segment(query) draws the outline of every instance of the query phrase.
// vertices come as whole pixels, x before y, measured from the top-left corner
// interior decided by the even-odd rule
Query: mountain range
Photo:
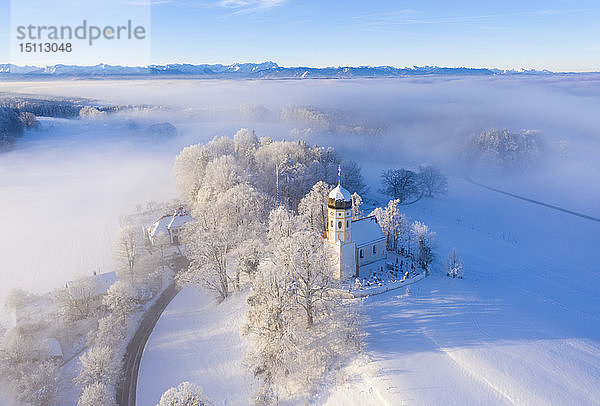
[[[322,68],[308,67],[283,67],[271,61],[260,63],[237,63],[229,65],[215,64],[178,64],[135,66],[126,66],[102,64],[91,66],[69,65],[57,64],[43,67],[33,66],[19,66],[11,64],[0,64],[0,77],[128,77],[151,76],[190,76],[202,78],[241,79],[284,79],[325,78],[362,78],[385,77],[421,76],[430,75],[454,75],[458,76],[471,75],[485,76],[498,75],[552,75],[557,73],[546,70],[507,70],[487,68],[476,68],[460,67],[456,68],[432,66],[412,67],[399,68],[390,66],[326,67]]]

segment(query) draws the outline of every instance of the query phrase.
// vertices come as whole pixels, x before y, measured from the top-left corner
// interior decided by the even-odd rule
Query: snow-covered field
[[[530,405],[600,405],[600,291],[600,224],[484,190],[463,180],[453,179],[449,198],[426,201],[405,208],[408,214],[425,220],[437,231],[438,253],[445,254],[454,246],[462,256],[466,265],[465,280],[449,279],[439,272],[419,283],[400,290],[368,298],[365,302],[367,310],[368,352],[373,362],[367,374],[375,368],[378,372],[361,386],[340,388],[333,398],[348,399],[348,389],[354,395],[372,397],[375,390],[391,405],[478,405],[501,404]]]
[[[161,317],[147,343],[140,367],[138,379],[137,405],[155,405],[166,390],[184,381],[188,381],[200,385],[207,396],[217,405],[247,405],[252,403],[251,396],[258,388],[249,370],[243,367],[241,363],[246,350],[246,342],[240,337],[239,330],[244,319],[246,310],[246,294],[239,294],[216,306],[212,293],[190,287],[182,290],[170,304]]]
[[[437,231],[438,253],[443,256],[454,246],[466,262],[465,279],[448,279],[436,268],[430,277],[411,286],[364,299],[367,315],[367,355],[346,368],[338,386],[323,396],[327,405],[491,405],[594,405],[600,402],[600,267],[600,224],[491,192],[460,179],[452,179],[449,197],[422,201],[406,208],[407,214],[426,221]],[[171,304],[150,340],[143,359],[138,395],[142,405],[151,405],[164,390],[184,380],[199,383],[217,404],[243,404],[252,393],[251,377],[242,365],[244,343],[236,336],[243,309],[243,296],[219,306],[191,290],[186,290]],[[209,356],[205,348],[214,348]]]

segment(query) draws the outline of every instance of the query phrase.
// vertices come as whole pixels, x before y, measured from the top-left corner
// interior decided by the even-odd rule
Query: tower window
[[[346,227],[347,227],[351,226],[349,225],[350,221],[348,220],[346,220]]]
[[[364,258],[364,252],[362,248],[359,252],[359,256],[361,259]]]
[[[341,229],[342,227],[342,222],[340,221],[338,221],[338,229]]]
[[[335,221],[331,220],[330,225],[333,229],[334,226],[334,222]]]
[[[376,247],[374,244],[373,249],[373,254],[376,254]]]

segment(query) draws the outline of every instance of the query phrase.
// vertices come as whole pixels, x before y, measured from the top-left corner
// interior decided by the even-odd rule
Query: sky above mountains
[[[272,60],[284,66],[336,66],[381,65],[404,66],[423,65],[485,67],[508,69],[531,68],[558,71],[600,71],[600,26],[596,23],[600,18],[600,3],[593,0],[539,0],[494,2],[469,0],[444,1],[388,0],[377,1],[253,0],[153,0],[151,6],[151,63],[215,63],[254,62]],[[10,1],[0,0],[0,8],[8,12],[0,13],[0,62],[10,62],[10,35],[15,34],[11,28]],[[109,0],[95,5],[109,9],[125,3],[132,5],[135,1]],[[50,0],[53,10],[69,10],[69,0]],[[93,60],[93,55],[78,64],[115,63],[119,60]],[[148,7],[148,1],[139,0],[140,7]],[[18,2],[22,9],[24,0]]]

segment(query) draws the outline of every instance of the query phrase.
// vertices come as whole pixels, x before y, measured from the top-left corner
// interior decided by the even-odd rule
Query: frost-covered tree
[[[483,131],[477,136],[472,137],[472,144],[476,153],[478,154],[479,161],[487,166],[496,167],[501,167],[513,169],[522,169],[527,167],[539,157],[543,149],[543,139],[537,131],[529,130],[524,130],[519,133],[514,133],[506,129],[499,130],[495,128]]]
[[[416,258],[420,266],[423,270],[428,271],[429,264],[433,261],[433,238],[435,233],[429,230],[429,227],[425,224],[416,220],[411,226],[411,232],[413,236],[417,254]]]
[[[360,207],[361,207],[363,203],[363,199],[362,198],[358,193],[355,192],[351,195],[352,199],[352,220],[356,220],[362,217],[364,214]]]
[[[246,275],[247,280],[252,280],[254,276],[258,272],[258,268],[264,255],[265,248],[263,241],[259,238],[253,238],[243,241],[235,250],[235,255],[237,264],[236,269],[236,285],[239,289],[241,283],[240,278],[242,274]]]
[[[13,288],[8,294],[5,301],[5,306],[10,309],[18,309],[30,304],[34,303],[35,301],[40,299],[40,296],[20,288]]]
[[[278,272],[273,268],[268,267],[258,273],[252,283],[253,288],[248,298],[249,310],[244,328],[245,332],[251,334],[253,342],[246,358],[255,376],[261,378],[261,388],[257,397],[264,404],[270,404],[275,402],[274,388],[281,377],[286,376],[293,361],[293,350],[296,344],[293,332],[296,314],[294,310],[293,287],[290,275],[284,272]],[[267,399],[273,401],[267,403]]]
[[[404,214],[400,212],[399,207],[401,203],[399,199],[390,200],[384,209],[378,208],[372,213],[376,216],[379,223],[386,238],[386,249],[393,251],[398,251],[407,244],[408,236],[407,236],[409,227],[407,218]]]
[[[58,365],[52,361],[46,361],[41,356],[42,350],[31,334],[22,334],[17,327],[4,338],[3,346],[0,350],[0,378],[18,401],[26,404],[38,406],[50,404],[58,389]]]
[[[453,248],[448,255],[446,259],[444,264],[446,271],[447,276],[454,278],[463,278],[463,263],[460,257],[455,248]]]
[[[253,167],[255,163],[254,156],[259,141],[254,132],[244,128],[241,128],[234,136],[234,150],[240,164],[245,168],[249,168]]]
[[[89,347],[96,345],[103,345],[111,348],[115,348],[125,342],[127,334],[127,321],[122,314],[109,313],[108,315],[98,320],[98,326],[97,330],[89,332],[87,336],[87,343]]]
[[[200,386],[189,382],[182,382],[177,387],[173,387],[164,392],[160,400],[159,406],[208,406],[210,403],[204,394]]]
[[[437,167],[429,165],[430,166],[420,166],[417,176],[418,187],[420,191],[424,196],[429,197],[440,194],[442,195],[446,195],[448,191],[448,186],[447,179]]]
[[[227,272],[227,259],[230,252],[235,246],[233,236],[225,230],[214,229],[204,229],[196,223],[186,227],[185,238],[185,252],[190,261],[188,269],[178,275],[178,280],[180,284],[186,284],[193,283],[202,285],[209,289],[214,291],[220,301],[224,300],[229,294],[229,276]]]
[[[79,357],[81,364],[80,374],[75,378],[75,382],[83,388],[96,383],[101,383],[110,386],[115,384],[120,371],[121,363],[114,351],[114,349],[105,345],[96,345]]]
[[[297,219],[286,209],[280,206],[270,212],[268,224],[268,241],[274,246],[280,241],[285,238],[289,238],[297,229]]]
[[[99,382],[94,382],[84,388],[78,400],[77,406],[116,406],[115,398],[114,397],[109,390],[106,384]]]
[[[205,173],[203,182],[198,194],[197,200],[205,202],[214,201],[221,194],[241,183],[243,179],[243,170],[239,165],[235,157],[231,155],[224,155],[216,158],[208,163],[205,169]]]
[[[92,315],[99,307],[99,299],[96,301],[97,291],[96,279],[92,277],[84,277],[74,280],[68,287],[60,288],[54,291],[52,295],[52,299],[57,306],[59,313],[65,321],[71,323],[76,321],[85,319]]]
[[[331,271],[331,265],[324,251],[322,239],[318,234],[308,231],[298,231],[289,238],[282,241],[277,245],[274,255],[277,264],[291,275],[294,285],[294,296],[299,306],[304,310],[307,328],[312,328],[317,313],[321,311],[326,302],[326,296],[332,285]]]
[[[210,160],[209,153],[205,146],[199,144],[189,146],[183,149],[175,159],[174,170],[174,174],[177,187],[183,198],[189,203],[194,202],[204,179],[204,173],[207,165]]]
[[[25,127],[26,128],[38,128],[40,124],[36,117],[33,113],[27,112],[20,112],[19,114],[19,118]]]
[[[252,289],[248,299],[249,309],[243,331],[250,335],[251,346],[247,356],[247,363],[261,383],[260,389],[255,398],[255,404],[265,405],[276,404],[285,397],[302,395],[310,398],[325,374],[339,368],[349,356],[361,348],[362,343],[361,314],[354,301],[342,300],[324,281],[316,283],[316,277],[309,275],[313,267],[308,265],[302,272],[293,268],[307,263],[302,257],[313,250],[311,237],[297,249],[289,243],[280,244],[271,264],[267,264],[261,268],[252,283]],[[308,320],[308,308],[313,308],[311,324]],[[307,306],[311,299],[313,304]]]
[[[59,370],[58,365],[54,362],[49,360],[45,361],[30,363],[25,373],[17,380],[15,389],[17,394],[17,399],[30,405],[37,406],[44,406],[50,404],[57,392],[58,388],[58,376]]]
[[[298,211],[311,230],[320,234],[324,234],[327,230],[327,218],[328,214],[327,203],[327,198],[332,186],[320,181],[315,184],[307,195],[302,198],[298,206]]]
[[[122,280],[116,282],[111,286],[103,297],[102,301],[103,305],[107,307],[113,315],[123,318],[130,314],[139,308],[141,301],[138,289],[128,281]]]
[[[403,169],[390,169],[383,172],[381,176],[383,188],[379,191],[382,193],[392,197],[394,199],[398,199],[402,203],[411,198],[417,196],[419,192],[417,175],[413,172],[402,168]]]
[[[139,256],[138,247],[139,243],[138,236],[133,227],[129,225],[124,225],[119,231],[115,242],[114,253],[114,257],[119,270],[129,276],[131,283],[134,281],[134,276],[135,266]]]

